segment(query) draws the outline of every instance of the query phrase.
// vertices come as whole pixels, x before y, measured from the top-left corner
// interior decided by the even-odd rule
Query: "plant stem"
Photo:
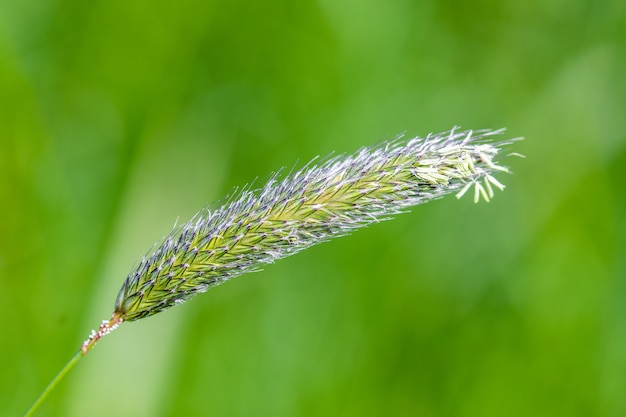
[[[32,415],[38,408],[45,399],[54,388],[57,384],[69,371],[78,361],[83,356],[82,350],[78,350],[75,354],[64,367],[49,384],[32,405],[26,412],[23,417],[28,417]]]
[[[61,379],[69,372],[82,356],[85,356],[95,345],[100,339],[118,327],[123,322],[123,318],[121,314],[116,312],[112,316],[110,320],[103,320],[97,331],[92,331],[88,339],[83,343],[78,351],[48,385],[37,399],[25,413],[23,417],[30,417],[38,408]]]

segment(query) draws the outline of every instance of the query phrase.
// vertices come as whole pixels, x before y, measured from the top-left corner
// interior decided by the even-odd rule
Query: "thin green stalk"
[[[23,417],[28,417],[32,415],[38,408],[45,399],[58,383],[73,367],[84,354],[83,354],[82,350],[78,350],[76,353],[56,376],[48,385],[40,395],[37,399],[26,412]]]
[[[25,413],[23,417],[30,417],[38,409],[41,404],[47,397],[54,388],[74,366],[80,358],[86,355],[95,345],[101,338],[117,328],[122,321],[122,318],[119,314],[115,313],[110,320],[104,320],[97,331],[92,331],[88,339],[83,343],[81,347],[77,352],[64,367],[47,386],[37,399]]]

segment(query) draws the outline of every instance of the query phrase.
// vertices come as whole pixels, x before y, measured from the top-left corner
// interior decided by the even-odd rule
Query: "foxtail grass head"
[[[384,220],[411,207],[451,194],[461,197],[473,188],[474,201],[493,199],[495,189],[503,190],[504,186],[494,176],[508,170],[496,161],[504,146],[513,142],[494,140],[504,130],[452,131],[409,139],[400,138],[361,149],[354,154],[337,156],[318,163],[311,162],[301,169],[283,177],[275,173],[261,189],[245,188],[229,197],[223,205],[213,210],[203,209],[190,220],[174,230],[133,268],[120,289],[111,319],[103,321],[98,330],[92,332],[79,351],[50,384],[27,413],[31,414],[55,385],[80,358],[89,352],[100,339],[126,321],[133,321],[156,314],[243,273],[257,271],[263,266],[330,239],[348,234],[357,229]]]
[[[224,205],[214,210],[202,210],[192,219],[175,230],[138,263],[125,280],[115,302],[115,315],[122,321],[132,321],[161,312],[240,274],[257,270],[263,265],[296,253],[311,246],[385,219],[410,207],[453,193],[460,197],[473,187],[475,202],[482,198],[488,202],[494,195],[494,188],[505,188],[493,175],[508,170],[496,162],[496,157],[507,142],[494,142],[493,137],[503,132],[490,130],[458,132],[453,131],[405,140],[400,138],[371,147],[364,147],[352,155],[338,156],[317,164],[313,162],[281,179],[276,174],[260,189],[245,189],[231,196]]]

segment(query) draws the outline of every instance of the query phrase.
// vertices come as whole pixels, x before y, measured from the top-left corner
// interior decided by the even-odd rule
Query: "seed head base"
[[[103,320],[97,331],[92,330],[90,335],[88,339],[82,344],[81,348],[81,352],[82,356],[86,355],[95,345],[100,339],[114,330],[123,322],[122,314],[115,312],[112,316],[110,320]]]

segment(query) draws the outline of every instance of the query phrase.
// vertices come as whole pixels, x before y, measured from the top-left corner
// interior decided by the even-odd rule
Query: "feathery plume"
[[[508,172],[507,168],[497,164],[495,158],[504,146],[515,140],[495,142],[493,138],[504,130],[452,131],[404,140],[400,138],[371,147],[365,147],[353,154],[337,156],[316,164],[315,160],[281,179],[279,173],[273,175],[265,185],[259,189],[245,188],[235,193],[220,207],[214,210],[205,209],[196,214],[190,221],[177,228],[140,261],[128,275],[119,292],[111,319],[103,321],[98,330],[92,332],[79,351],[49,386],[27,414],[36,407],[62,376],[103,337],[125,321],[133,321],[156,314],[243,273],[257,271],[260,267],[335,237],[346,235],[356,229],[384,220],[411,207],[455,192],[458,199],[474,186],[474,201],[489,200],[494,197],[494,188],[505,188],[493,175],[498,172]]]
[[[491,200],[494,188],[504,189],[503,185],[493,177],[493,173],[508,170],[494,162],[494,158],[504,143],[491,143],[489,138],[503,131],[452,132],[403,141],[399,139],[361,150],[352,155],[334,157],[318,165],[312,163],[280,180],[276,174],[259,190],[245,189],[231,196],[224,205],[214,210],[203,210],[188,222],[176,229],[135,267],[126,279],[115,302],[113,324],[100,329],[90,339],[99,338],[123,321],[132,321],[158,313],[244,272],[258,271],[260,267],[332,238],[345,235],[363,226],[384,220],[408,207],[421,204],[455,191],[460,198],[472,185],[475,190],[474,200]]]
[[[494,196],[493,187],[503,190],[504,186],[492,175],[499,171],[509,171],[493,161],[502,146],[511,142],[491,142],[491,138],[504,130],[453,131],[403,141],[399,138],[373,147],[365,147],[351,155],[333,157],[317,165],[313,162],[280,180],[278,172],[260,189],[247,188],[231,196],[224,205],[214,210],[204,209],[188,222],[177,228],[139,262],[126,279],[117,297],[113,317],[88,339],[83,346],[84,354],[102,337],[123,321],[132,321],[158,313],[243,273],[257,271],[264,264],[268,264],[335,237],[346,235],[356,229],[384,220],[408,207],[424,203],[453,192],[460,198],[473,186],[475,203],[481,198],[488,201]]]

